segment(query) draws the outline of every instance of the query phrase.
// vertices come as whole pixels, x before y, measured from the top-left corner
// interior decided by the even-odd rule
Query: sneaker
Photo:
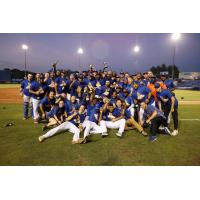
[[[103,137],[105,137],[109,135],[107,134],[109,133],[105,132],[100,135]]]
[[[164,127],[164,130],[165,134],[171,135],[171,133],[168,127]]]
[[[45,137],[43,136],[39,136],[38,141],[39,139],[39,143],[40,142],[44,141]]]
[[[147,132],[143,131],[141,133],[143,136],[147,136],[148,135]]]
[[[117,137],[121,138],[122,137],[122,133],[117,132],[116,135]]]
[[[162,131],[163,129],[164,131],[164,127],[162,126],[161,125],[158,129]]]
[[[22,121],[23,120],[27,120],[27,118],[23,117]]]
[[[171,134],[172,136],[176,136],[178,134],[178,130],[174,130]]]
[[[157,136],[150,136],[149,139],[149,141],[154,142],[157,140]]]

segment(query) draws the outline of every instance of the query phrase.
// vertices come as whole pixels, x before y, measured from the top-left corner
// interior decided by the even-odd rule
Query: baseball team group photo
[[[73,33],[31,34],[14,33],[10,34],[0,34],[0,149],[1,153],[0,160],[0,165],[21,166],[153,166],[188,166],[200,165],[200,79],[200,34],[184,33],[113,33]]]

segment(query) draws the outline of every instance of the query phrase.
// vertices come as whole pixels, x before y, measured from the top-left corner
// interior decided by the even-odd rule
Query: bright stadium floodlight
[[[28,48],[29,47],[25,44],[23,44],[22,47],[23,50],[27,50]]]
[[[83,50],[80,46],[80,48],[78,48],[77,52],[79,56],[78,58],[79,62],[79,70],[81,67],[81,55],[83,54]]]
[[[140,48],[137,44],[134,48],[134,52],[137,53],[140,51]]]
[[[176,41],[180,39],[181,38],[181,34],[179,33],[173,33],[171,37],[172,40]]]
[[[77,51],[78,54],[83,54],[83,49],[80,47]]]

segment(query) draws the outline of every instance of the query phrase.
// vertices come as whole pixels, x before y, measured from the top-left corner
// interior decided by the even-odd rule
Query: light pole
[[[25,68],[25,78],[27,75],[27,68],[26,57],[26,53],[28,49],[28,47],[25,43],[24,45],[23,43],[22,48],[23,49],[25,53],[25,57],[23,58],[25,58],[24,62]]]
[[[174,41],[175,45],[174,43],[173,53],[173,57],[172,60],[173,64],[172,69],[172,80],[174,80],[174,76],[175,62],[176,51],[177,41],[181,38],[181,34],[179,33],[174,33],[171,35],[171,39]]]
[[[77,52],[79,56],[79,70],[81,67],[81,55],[83,54],[83,50],[80,46],[80,48],[78,48]]]

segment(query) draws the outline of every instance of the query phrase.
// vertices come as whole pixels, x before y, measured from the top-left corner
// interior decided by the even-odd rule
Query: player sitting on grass
[[[171,135],[170,131],[169,131],[167,123],[166,118],[162,112],[158,109],[152,105],[147,105],[147,103],[143,102],[140,105],[140,106],[144,111],[143,115],[143,119],[142,123],[143,125],[148,124],[150,125],[150,133],[149,140],[152,141],[153,141],[157,140],[157,134],[159,133],[159,129],[158,129],[162,124],[164,127],[165,134],[167,134]]]
[[[91,97],[89,104],[87,106],[87,118],[84,122],[83,124],[84,132],[84,143],[87,143],[88,136],[91,134],[101,134],[103,133],[103,129],[102,128],[99,124],[100,114],[100,103],[97,103],[97,98]]]
[[[116,134],[117,136],[121,138],[123,135],[123,134],[125,127],[126,121],[124,115],[124,109],[122,105],[122,101],[119,99],[117,99],[116,103],[116,107],[114,108],[112,104],[109,104],[105,105],[105,108],[101,110],[102,120],[100,120],[100,124],[103,129],[102,137],[106,136],[108,135],[107,131],[107,127],[109,129],[118,129],[118,131]]]
[[[141,125],[134,119],[135,110],[134,107],[134,103],[133,99],[129,94],[128,90],[126,89],[124,89],[125,101],[124,105],[125,107],[125,115],[126,123],[125,130],[128,130],[136,128],[142,135],[147,136],[147,134],[143,129]]]
[[[59,105],[55,107],[47,114],[47,118],[49,121],[49,123],[43,127],[43,131],[50,127],[54,126],[55,125],[59,125],[64,122],[66,115],[67,115],[65,110],[64,101],[62,100],[60,100],[58,104]]]
[[[66,121],[58,126],[52,129],[45,134],[41,136],[38,138],[39,142],[41,142],[50,137],[56,134],[57,133],[61,132],[68,131],[74,134],[72,142],[72,144],[79,144],[83,142],[83,139],[80,139],[80,133],[82,129],[82,123],[84,122],[85,118],[85,108],[82,104],[77,112],[75,112],[71,115],[67,116]]]

